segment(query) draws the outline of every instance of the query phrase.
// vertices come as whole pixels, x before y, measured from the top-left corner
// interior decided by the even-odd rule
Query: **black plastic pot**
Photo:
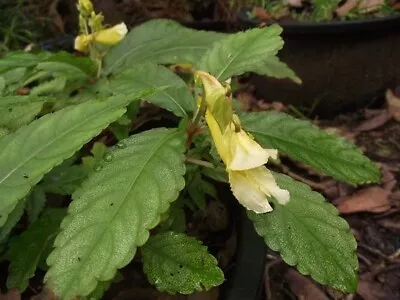
[[[267,248],[263,240],[255,231],[253,224],[248,218],[243,208],[240,209],[242,214],[239,226],[239,237],[236,258],[236,262],[232,273],[227,275],[228,279],[221,290],[221,299],[228,300],[257,300],[262,299],[264,273],[265,269],[266,255]]]
[[[258,76],[252,76],[251,81],[256,87],[256,95],[270,101],[279,101],[301,107],[309,107],[317,105],[315,112],[322,117],[331,117],[338,113],[367,106],[387,88],[400,84],[400,16],[360,21],[336,21],[324,23],[318,23],[286,21],[279,23],[283,28],[284,47],[279,54],[280,58],[290,66],[303,81],[303,85],[297,85],[288,80],[279,80]],[[241,14],[239,18],[242,29],[260,26],[260,21],[248,19],[245,14]]]

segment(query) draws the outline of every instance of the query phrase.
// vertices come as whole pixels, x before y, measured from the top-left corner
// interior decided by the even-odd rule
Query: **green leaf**
[[[55,113],[46,115],[13,133],[1,138],[0,143],[0,226],[3,225],[8,215],[16,205],[18,200],[22,199],[41,178],[53,168],[69,157],[93,137],[100,133],[102,129],[122,115],[126,111],[125,107],[128,103],[125,96],[112,97],[106,101],[93,101],[66,108]],[[136,98],[140,98],[150,92],[146,91],[136,95]]]
[[[20,51],[8,52],[5,56],[0,58],[0,74],[9,71],[9,70],[22,67],[27,68],[35,65],[39,62],[51,56],[50,52],[40,52],[38,55],[26,52]]]
[[[162,64],[185,63],[196,64],[207,50],[217,41],[226,36],[225,34],[211,32],[199,31],[183,27],[177,22],[170,20],[152,20],[134,28],[119,44],[111,49],[105,57],[104,64],[104,71],[106,74],[119,72],[132,66],[135,64],[148,61],[158,64]]]
[[[146,100],[168,110],[181,117],[187,117],[187,112],[194,112],[196,103],[187,86],[181,78],[165,67],[150,63],[146,63],[144,64],[140,64],[117,75],[109,81],[108,88],[115,94],[130,94],[146,88],[153,88],[156,90],[161,87],[168,86],[168,88],[163,89],[149,96]]]
[[[270,59],[271,56],[275,56],[279,50],[283,47],[283,41],[280,36],[282,29],[279,25],[274,24],[263,28],[255,28],[244,32],[240,32],[223,39],[214,45],[203,57],[199,65],[199,69],[210,73],[220,80],[225,80],[234,75],[238,75],[255,70],[261,71],[260,66]]]
[[[8,130],[14,131],[23,126],[33,121],[42,109],[43,103],[36,102],[34,103],[27,103],[27,104],[11,106],[6,108],[0,108],[0,113],[1,117],[0,122],[0,127],[4,127],[10,129]]]
[[[289,177],[281,174],[274,174],[276,181],[280,187],[289,191],[290,199],[287,205],[281,205],[273,198],[274,209],[271,213],[259,214],[248,212],[248,216],[254,223],[257,233],[264,238],[267,245],[274,251],[279,251],[285,262],[297,268],[302,274],[309,275],[315,280],[320,283],[345,292],[355,292],[357,287],[357,275],[358,263],[356,253],[356,241],[352,234],[346,221],[338,216],[338,212],[334,206],[326,202],[322,195],[313,191],[305,184],[295,181]]]
[[[43,189],[47,192],[62,195],[70,195],[78,189],[82,183],[87,177],[88,173],[88,169],[82,165],[67,165],[61,164],[50,171],[50,173],[46,174],[41,185]]]
[[[241,114],[241,119],[243,127],[254,136],[257,141],[265,148],[275,148],[295,159],[309,165],[319,171],[336,179],[345,181],[354,184],[360,184],[370,182],[379,182],[380,178],[379,169],[352,144],[343,138],[332,135],[320,129],[308,121],[298,120],[286,114],[277,112],[262,112],[258,113],[245,113]]]
[[[1,227],[0,228],[0,244],[8,237],[14,227],[18,222],[22,216],[24,212],[25,202],[24,200],[21,200],[9,215],[5,224]]]
[[[21,293],[28,287],[30,278],[33,277],[39,261],[40,261],[43,251],[48,245],[52,243],[59,229],[59,225],[65,214],[65,209],[49,209],[41,218],[30,226],[26,231],[16,238],[10,243],[10,248],[6,257],[10,260],[9,272],[9,276],[7,280],[7,289],[17,288]]]
[[[259,65],[254,67],[251,71],[258,74],[265,75],[279,79],[289,78],[293,81],[298,84],[302,83],[301,79],[297,76],[293,70],[288,67],[288,65],[283,62],[276,56],[271,56],[266,59]]]
[[[0,97],[0,110],[5,109],[3,108],[8,108],[21,105],[25,105],[34,103],[38,102],[42,103],[47,102],[53,102],[57,101],[53,98],[51,97],[41,96],[43,97],[38,97],[30,95],[27,96],[11,95],[9,96],[4,96]]]
[[[104,156],[104,160],[96,166],[95,170],[81,188],[73,194],[73,201],[69,208],[69,213],[62,224],[62,231],[56,239],[55,249],[48,258],[47,262],[51,266],[45,278],[46,285],[60,298],[69,299],[78,296],[85,296],[92,292],[99,281],[107,281],[114,277],[116,270],[125,266],[132,260],[137,247],[142,246],[149,237],[149,231],[159,223],[161,214],[166,212],[171,202],[175,200],[185,184],[183,177],[185,172],[184,157],[184,135],[182,131],[161,128],[134,135],[122,141]]]
[[[59,92],[63,91],[65,87],[67,82],[65,77],[57,77],[57,78],[47,81],[46,81],[31,89],[30,94],[30,95],[35,96],[49,95],[50,94]]]
[[[45,191],[43,190],[42,185],[36,185],[28,196],[26,200],[26,207],[25,207],[28,217],[30,223],[32,223],[36,221],[43,210],[45,206],[47,198],[46,197]]]
[[[201,242],[184,234],[171,232],[165,232],[151,237],[147,243],[142,247],[143,263],[144,270],[150,283],[154,285],[161,291],[166,291],[172,294],[178,293],[183,294],[190,294],[196,291],[208,290],[223,283],[224,279],[224,275],[221,269],[217,265],[217,260],[207,251],[207,247],[203,246]]]

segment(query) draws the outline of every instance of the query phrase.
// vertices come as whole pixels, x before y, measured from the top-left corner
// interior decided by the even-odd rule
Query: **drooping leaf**
[[[146,100],[161,107],[171,111],[178,116],[187,117],[187,113],[193,112],[195,108],[195,101],[184,81],[178,76],[168,69],[162,66],[151,63],[147,63],[143,64],[139,64],[117,75],[109,81],[109,89],[115,94],[129,94],[145,88],[153,88],[157,90],[159,87],[168,86],[168,87],[149,96]]]
[[[105,57],[104,66],[104,71],[106,74],[115,73],[128,68],[138,63],[149,61],[158,64],[187,63],[196,64],[207,50],[217,41],[226,36],[225,34],[210,32],[198,31],[184,27],[172,20],[151,20],[135,28],[116,46],[111,49]]]
[[[52,80],[46,81],[31,89],[30,95],[34,96],[39,96],[48,95],[59,92],[63,91],[66,86],[67,82],[66,78],[64,77],[57,77],[53,79]]]
[[[73,192],[79,188],[83,181],[87,178],[88,172],[88,168],[82,165],[65,165],[61,165],[56,167],[46,174],[41,185],[44,191],[51,193],[62,195],[72,195]]]
[[[305,184],[295,181],[286,175],[274,174],[277,182],[280,187],[289,191],[290,199],[287,205],[281,205],[273,198],[274,209],[271,213],[258,214],[249,211],[248,215],[254,223],[257,233],[263,237],[267,245],[274,251],[279,251],[285,262],[297,268],[302,274],[309,275],[320,283],[345,292],[354,292],[357,287],[357,275],[358,263],[355,251],[357,246],[356,242],[346,221],[338,216],[338,211],[334,206],[326,202],[322,195],[313,191]]]
[[[205,289],[208,290],[223,283],[224,279],[224,275],[221,269],[217,265],[217,261],[212,255],[208,253],[207,248],[199,241],[182,233],[166,232],[151,237],[147,243],[142,247],[143,263],[144,270],[150,283],[154,285],[161,291],[165,291],[172,294],[179,293],[184,294],[188,294]]]
[[[0,244],[6,239],[14,227],[18,222],[22,216],[24,211],[25,204],[25,200],[21,200],[12,211],[9,215],[5,223],[1,228],[0,226]]]
[[[263,71],[259,68],[283,47],[283,41],[280,36],[282,29],[279,25],[274,24],[270,26],[262,28],[257,28],[234,34],[218,42],[208,51],[204,55],[199,65],[199,69],[210,73],[220,80],[225,80],[234,75],[238,75],[252,71]]]
[[[124,96],[112,97],[106,101],[93,101],[66,108],[55,113],[46,115],[13,133],[1,138],[0,143],[0,226],[4,224],[7,217],[20,199],[24,197],[41,178],[54,167],[69,157],[83,145],[126,111],[125,107],[129,102]],[[150,93],[148,90],[136,95],[136,98],[140,98]]]
[[[73,194],[73,201],[69,208],[69,213],[62,224],[62,231],[55,240],[55,248],[47,260],[50,267],[45,279],[47,287],[64,300],[76,296],[85,296],[92,292],[99,281],[107,281],[114,277],[116,270],[128,264],[134,256],[136,248],[143,245],[149,237],[149,230],[158,224],[161,215],[168,209],[169,203],[175,200],[184,185],[183,176],[185,172],[184,157],[184,135],[182,131],[161,128],[134,135],[122,141],[104,156],[104,160],[96,166],[95,170],[84,183],[80,189]]]
[[[28,216],[29,222],[30,223],[32,223],[36,221],[43,210],[45,206],[47,198],[46,197],[45,191],[43,190],[42,185],[36,185],[28,196],[26,200],[26,203],[25,208]]]
[[[308,121],[298,120],[286,114],[278,112],[261,112],[259,113],[248,113],[241,114],[241,118],[243,127],[254,136],[257,141],[265,148],[274,148],[288,155],[292,158],[309,165],[319,171],[336,179],[345,181],[354,184],[360,184],[370,182],[379,182],[380,176],[378,168],[352,144],[343,138],[332,135],[320,129]]]
[[[39,113],[42,109],[43,103],[37,102],[32,103],[27,103],[27,104],[11,106],[3,108],[0,108],[0,127],[8,128],[10,131],[14,131],[23,126],[31,122]]]
[[[289,78],[293,81],[298,84],[302,83],[301,79],[297,76],[293,70],[289,68],[287,64],[283,62],[276,56],[271,56],[266,59],[259,65],[254,67],[251,71],[255,73],[272,77],[279,79]]]
[[[7,289],[17,288],[21,293],[28,287],[30,278],[34,276],[35,271],[40,260],[44,249],[53,242],[56,235],[59,229],[59,226],[66,213],[66,209],[55,209],[53,208],[46,211],[41,218],[34,223],[22,234],[11,241],[7,257],[10,261],[9,274],[7,281]]]

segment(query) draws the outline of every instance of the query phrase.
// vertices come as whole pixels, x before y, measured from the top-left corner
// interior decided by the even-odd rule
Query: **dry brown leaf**
[[[19,291],[15,289],[13,289],[7,292],[8,293],[2,294],[0,292],[0,300],[21,300],[21,295]]]
[[[266,10],[260,7],[254,7],[252,11],[253,14],[261,21],[266,22],[271,20],[272,19],[271,17]]]
[[[297,297],[298,299],[309,300],[327,300],[329,299],[325,293],[311,280],[292,269],[290,269],[285,273],[285,278],[288,282],[291,290]]]
[[[390,209],[391,207],[389,198],[390,192],[378,186],[371,186],[373,187],[364,188],[360,190],[354,194],[343,198],[338,201],[337,207],[340,212],[344,214],[360,212],[372,212],[377,213],[384,212]]]
[[[356,132],[360,132],[369,131],[380,127],[387,123],[391,118],[391,116],[387,110],[382,110],[378,115],[372,118],[365,121],[364,121],[353,130]]]
[[[338,16],[342,17],[346,15],[353,9],[357,6],[358,2],[358,0],[347,0],[344,4],[337,8],[335,11]]]
[[[380,283],[376,280],[375,281],[374,277],[372,273],[365,273],[360,276],[359,281],[357,293],[361,296],[362,296],[364,300],[381,300],[396,299],[386,291],[385,290],[385,285]]]
[[[386,102],[388,109],[389,114],[397,121],[400,121],[400,98],[396,97],[392,91],[393,90],[388,89],[386,92],[385,97],[386,95]]]
[[[359,13],[365,14],[370,13],[376,11],[382,7],[385,3],[385,0],[361,0],[359,5],[358,6]]]

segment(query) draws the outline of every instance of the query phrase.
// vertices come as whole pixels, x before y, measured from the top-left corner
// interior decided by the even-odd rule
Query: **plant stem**
[[[216,168],[212,163],[205,161],[189,157],[186,157],[185,160],[186,162],[194,164],[205,167],[210,168],[216,169],[214,168]]]

